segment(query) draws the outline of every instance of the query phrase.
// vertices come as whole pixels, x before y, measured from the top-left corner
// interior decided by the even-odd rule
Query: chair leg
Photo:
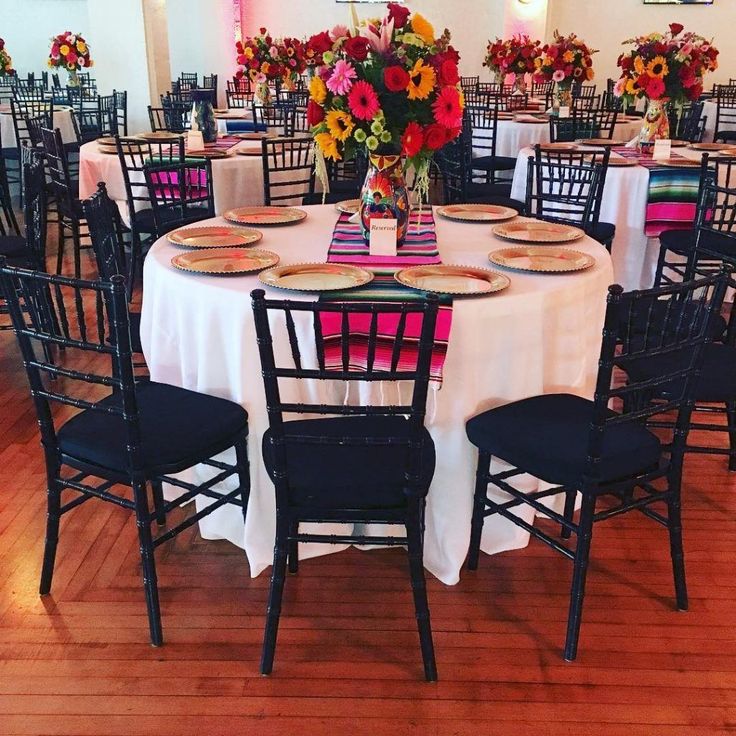
[[[577,495],[577,490],[565,488],[565,499],[563,515],[566,521],[571,522],[574,514],[575,502]],[[569,539],[572,533],[570,529],[563,525],[561,527],[561,538],[565,539]]]
[[[487,477],[490,469],[491,455],[480,451],[476,472],[473,513],[471,523],[471,533],[467,564],[468,570],[476,570],[478,566],[480,544],[484,521],[485,502],[487,497],[488,484]]]
[[[153,646],[162,646],[163,640],[160,609],[153,542],[151,532],[146,487],[145,483],[136,483],[133,488],[136,507],[136,521],[138,532],[144,586],[148,616],[151,642]]]
[[[675,588],[677,609],[683,611],[688,610],[688,598],[686,584],[682,535],[681,506],[679,493],[668,502],[668,527]]]
[[[129,269],[127,283],[127,293],[128,301],[132,300],[133,293],[137,271],[139,255],[142,247],[138,233],[133,230],[131,234]]]
[[[164,499],[162,481],[158,480],[152,480],[151,483],[154,506],[156,513],[156,521],[159,526],[166,524],[166,516],[164,508]]]
[[[298,540],[291,541],[290,539],[288,547],[288,572],[292,574],[298,573],[299,564],[298,553]],[[297,536],[299,529],[299,521],[292,523],[290,530],[290,536]]]
[[[586,578],[592,534],[593,522],[596,501],[595,497],[589,494],[584,494],[581,509],[577,543],[574,564],[564,657],[567,662],[576,659]]]
[[[654,286],[656,287],[662,285],[663,272],[666,260],[666,256],[668,251],[666,247],[660,241],[660,246],[657,263],[655,271]]]
[[[65,240],[64,227],[61,214],[59,213],[57,246],[57,257],[56,270],[57,274],[61,274],[62,272],[64,252]]]
[[[729,460],[728,467],[729,471],[736,471],[736,402],[728,402],[726,405],[726,413],[728,425],[729,443]]]
[[[415,607],[415,612],[418,628],[425,675],[426,680],[432,682],[437,681],[437,672],[433,642],[423,563],[423,545],[421,524],[416,514],[406,523],[408,554],[412,589]]]
[[[72,227],[73,252],[74,262],[74,273],[76,278],[81,278],[81,238],[79,224],[76,220],[72,220]]]
[[[47,493],[47,518],[45,542],[39,591],[40,595],[46,595],[50,592],[54,570],[56,553],[58,544],[61,500],[61,489],[54,479],[49,485]]]
[[[241,495],[242,512],[244,523],[245,524],[247,520],[247,510],[249,501],[250,489],[250,475],[248,454],[247,441],[247,436],[235,444],[237,470]]]
[[[278,518],[277,525],[273,564],[268,603],[261,661],[261,674],[268,675],[272,672],[284,585],[288,552],[288,535],[290,523],[288,519]]]

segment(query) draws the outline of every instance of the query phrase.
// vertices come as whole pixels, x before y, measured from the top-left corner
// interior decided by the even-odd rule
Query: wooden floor
[[[572,664],[562,660],[570,574],[569,562],[541,545],[482,559],[477,573],[464,572],[459,586],[447,587],[430,577],[429,589],[440,683],[424,683],[404,553],[399,550],[372,552],[349,551],[303,562],[298,575],[287,582],[274,674],[266,679],[257,674],[267,591],[267,574],[252,580],[244,554],[226,542],[203,541],[192,529],[157,552],[166,645],[156,650],[149,645],[134,523],[127,511],[92,501],[64,517],[53,594],[41,600],[37,593],[44,528],[45,480],[34,415],[13,335],[2,331],[0,343],[0,736],[27,734],[106,736],[256,734],[263,736],[295,734],[504,736],[582,734],[593,736],[696,736],[736,732],[736,528],[736,474],[728,475],[725,458],[696,456],[687,459],[683,496],[690,612],[675,612],[666,532],[637,513],[599,525],[594,539],[579,658]]]

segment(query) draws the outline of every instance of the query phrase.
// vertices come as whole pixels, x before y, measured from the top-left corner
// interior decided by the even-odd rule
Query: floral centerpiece
[[[640,137],[640,143],[647,144],[658,138],[669,138],[669,121],[667,107],[669,103],[680,106],[686,102],[698,100],[703,91],[703,80],[706,73],[717,69],[719,52],[708,39],[690,32],[683,33],[684,27],[678,23],[671,23],[667,33],[654,33],[625,41],[626,45],[633,44],[634,48],[620,55],[617,62],[622,71],[621,75],[614,88],[614,94],[623,99],[627,106],[634,104],[637,99],[647,99],[649,103]]]
[[[12,76],[16,73],[12,65],[12,59],[5,47],[5,41],[0,37],[0,77],[5,76]]]
[[[81,34],[74,34],[69,30],[52,38],[48,64],[52,68],[64,68],[68,73],[69,77],[68,86],[79,86],[78,74],[80,70],[92,67],[93,65],[88,44]]]
[[[361,221],[367,238],[372,217],[396,217],[399,244],[404,240],[408,226],[409,205],[404,179],[405,171],[411,169],[415,175],[415,188],[421,200],[426,200],[429,186],[429,165],[434,153],[460,134],[462,126],[463,100],[459,85],[458,54],[450,43],[450,34],[446,29],[438,38],[428,19],[396,3],[388,3],[388,13],[383,19],[369,21],[351,31],[341,25],[320,36],[319,44],[307,43],[317,53],[321,53],[323,64],[311,81],[307,116],[319,153],[332,161],[354,158],[361,151],[367,151],[370,165],[361,199]]]
[[[297,75],[303,72],[306,67],[305,47],[302,41],[292,38],[274,39],[265,28],[260,28],[258,35],[236,42],[237,63],[244,67],[235,75],[240,78],[246,75],[256,84],[256,96],[264,105],[270,101],[269,81],[281,80],[287,89],[294,89]]]
[[[504,40],[497,38],[494,42],[488,41],[486,56],[483,65],[489,68],[494,74],[500,84],[508,74],[514,74],[517,87],[522,93],[526,90],[525,75],[536,71],[535,60],[541,54],[541,41],[533,40],[526,34],[517,34],[508,39]]]
[[[540,55],[535,59],[535,81],[542,82],[552,81],[556,83],[557,94],[555,102],[555,107],[571,105],[571,89],[573,83],[582,83],[594,79],[592,55],[598,51],[592,49],[574,33],[564,36],[555,29],[553,42],[543,45]]]

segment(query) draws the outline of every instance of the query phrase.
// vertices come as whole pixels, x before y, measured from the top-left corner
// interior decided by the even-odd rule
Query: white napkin
[[[352,215],[350,217],[348,221],[353,224],[361,222],[360,221],[360,211],[358,210]]]

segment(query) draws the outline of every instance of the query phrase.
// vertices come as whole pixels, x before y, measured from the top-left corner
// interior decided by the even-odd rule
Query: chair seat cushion
[[[22,257],[26,257],[28,252],[26,239],[21,236],[7,235],[5,236],[0,236],[0,255],[8,257],[14,257],[18,256]]]
[[[511,183],[505,184],[498,183],[492,184],[475,182],[471,182],[466,187],[466,203],[492,204],[502,206],[507,206],[517,210],[522,215],[525,210],[525,202],[511,198]]]
[[[164,472],[168,468],[184,468],[189,467],[228,448],[235,437],[247,430],[247,412],[239,405],[230,401],[165,384],[146,381],[135,385],[140,420],[141,446],[144,467],[149,473]],[[123,474],[128,470],[127,438],[125,423],[122,417],[93,410],[84,410],[67,421],[58,431],[59,447],[63,453],[83,462]],[[116,405],[120,401],[109,396],[98,403],[104,406]]]
[[[480,156],[472,159],[471,164],[471,168],[475,170],[493,171],[504,170],[513,170],[516,165],[516,158],[503,156]]]
[[[610,243],[615,236],[616,229],[614,223],[603,222],[599,222],[588,229],[588,235],[597,241],[603,244]]]
[[[671,230],[661,233],[660,238],[661,247],[681,255],[688,255],[695,248],[697,233],[696,229],[686,229],[682,230]],[[701,237],[701,247],[716,253],[732,257],[736,256],[736,239],[725,235],[720,237],[718,233],[705,231]]]
[[[710,403],[723,403],[736,400],[736,347],[715,343],[705,345],[704,360],[699,381],[696,385],[694,398],[697,402]],[[668,374],[684,367],[688,357],[680,352],[631,361],[621,366],[634,381],[640,381]],[[663,396],[678,394],[683,390],[682,381],[677,380],[661,388],[659,394]]]
[[[174,209],[168,208],[161,211],[161,217],[165,228],[171,228],[172,229],[181,225],[192,223],[212,216],[206,207],[193,206],[187,208],[187,214],[185,218],[180,209]],[[137,210],[133,218],[134,224],[138,232],[152,234],[156,232],[156,227],[154,221],[153,211],[150,207],[146,209]],[[158,235],[166,234],[162,232]]]
[[[292,505],[339,509],[364,509],[401,507],[407,502],[404,492],[407,449],[405,445],[390,445],[306,444],[289,441],[290,436],[341,438],[409,438],[409,422],[402,417],[356,416],[292,421],[284,423],[288,472],[291,495],[290,501]],[[426,494],[434,472],[435,462],[434,445],[428,431],[423,428],[423,444],[421,470],[421,491]],[[263,436],[263,457],[269,475],[274,478],[274,452],[270,428]]]
[[[570,394],[549,394],[529,398],[487,411],[472,418],[466,424],[467,436],[476,447],[525,471],[538,478],[556,485],[578,488],[585,470],[593,411],[593,402]],[[599,470],[599,480],[603,482],[635,475],[657,465],[661,452],[660,441],[642,424],[625,423],[608,427],[604,434]],[[609,410],[609,417],[616,413]]]
[[[736,130],[719,130],[714,136],[714,141],[723,141],[736,140]]]

